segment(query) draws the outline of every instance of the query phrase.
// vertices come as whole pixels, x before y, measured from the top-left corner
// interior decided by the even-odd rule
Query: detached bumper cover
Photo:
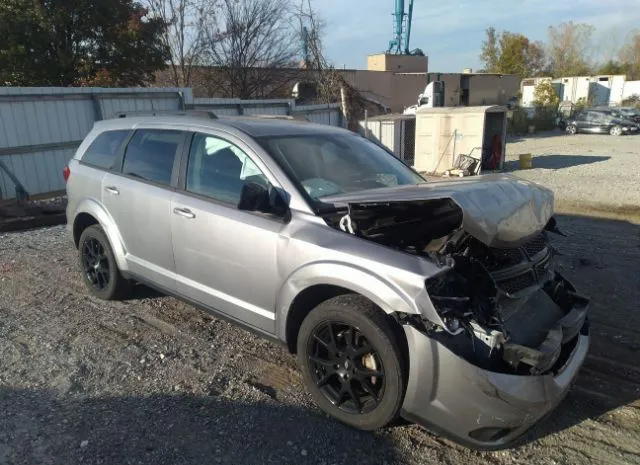
[[[410,326],[404,326],[410,357],[410,375],[402,412],[403,417],[450,437],[458,442],[476,448],[499,448],[507,445],[516,439],[557,406],[565,396],[585,359],[588,350],[589,336],[581,333],[566,348],[570,351],[563,366],[553,374],[527,376],[495,373],[476,367],[451,351],[445,346]]]

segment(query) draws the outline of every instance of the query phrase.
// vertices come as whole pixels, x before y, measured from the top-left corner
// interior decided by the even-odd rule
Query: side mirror
[[[237,209],[247,211],[257,211],[267,213],[271,213],[280,216],[285,216],[289,209],[288,203],[285,199],[285,193],[270,185],[268,187],[262,184],[253,182],[246,182],[243,186],[239,203]]]

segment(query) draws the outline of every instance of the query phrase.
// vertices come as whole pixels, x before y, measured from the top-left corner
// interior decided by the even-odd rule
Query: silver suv
[[[255,118],[211,118],[186,115],[122,118],[96,123],[65,170],[68,198],[68,229],[77,248],[84,280],[90,293],[101,299],[123,298],[135,283],[144,283],[282,342],[297,356],[306,385],[319,406],[336,419],[361,430],[379,429],[399,416],[453,437],[456,441],[477,448],[505,447],[553,409],[567,392],[586,355],[588,344],[586,309],[588,302],[555,268],[546,235],[556,232],[551,191],[507,175],[492,175],[451,182],[429,183],[382,147],[348,130],[302,122]]]

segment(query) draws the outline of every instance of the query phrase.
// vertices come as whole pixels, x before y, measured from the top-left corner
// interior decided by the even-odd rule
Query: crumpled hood
[[[492,247],[506,247],[525,240],[543,230],[553,215],[553,192],[541,186],[511,175],[493,174],[442,182],[431,182],[422,184],[373,189],[324,197],[322,202],[339,206],[351,206],[417,201],[450,198],[461,208],[463,214],[462,228],[477,239]]]

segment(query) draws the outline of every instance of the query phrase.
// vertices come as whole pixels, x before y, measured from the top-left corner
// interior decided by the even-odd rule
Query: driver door
[[[186,165],[182,170],[180,184],[171,201],[173,246],[177,276],[178,293],[204,306],[221,312],[232,318],[269,334],[275,334],[275,299],[282,280],[278,272],[277,250],[280,235],[285,225],[282,219],[273,215],[238,210],[237,206],[244,183],[248,181],[268,184],[267,178],[245,149],[226,139],[214,135],[195,133],[192,139]]]

